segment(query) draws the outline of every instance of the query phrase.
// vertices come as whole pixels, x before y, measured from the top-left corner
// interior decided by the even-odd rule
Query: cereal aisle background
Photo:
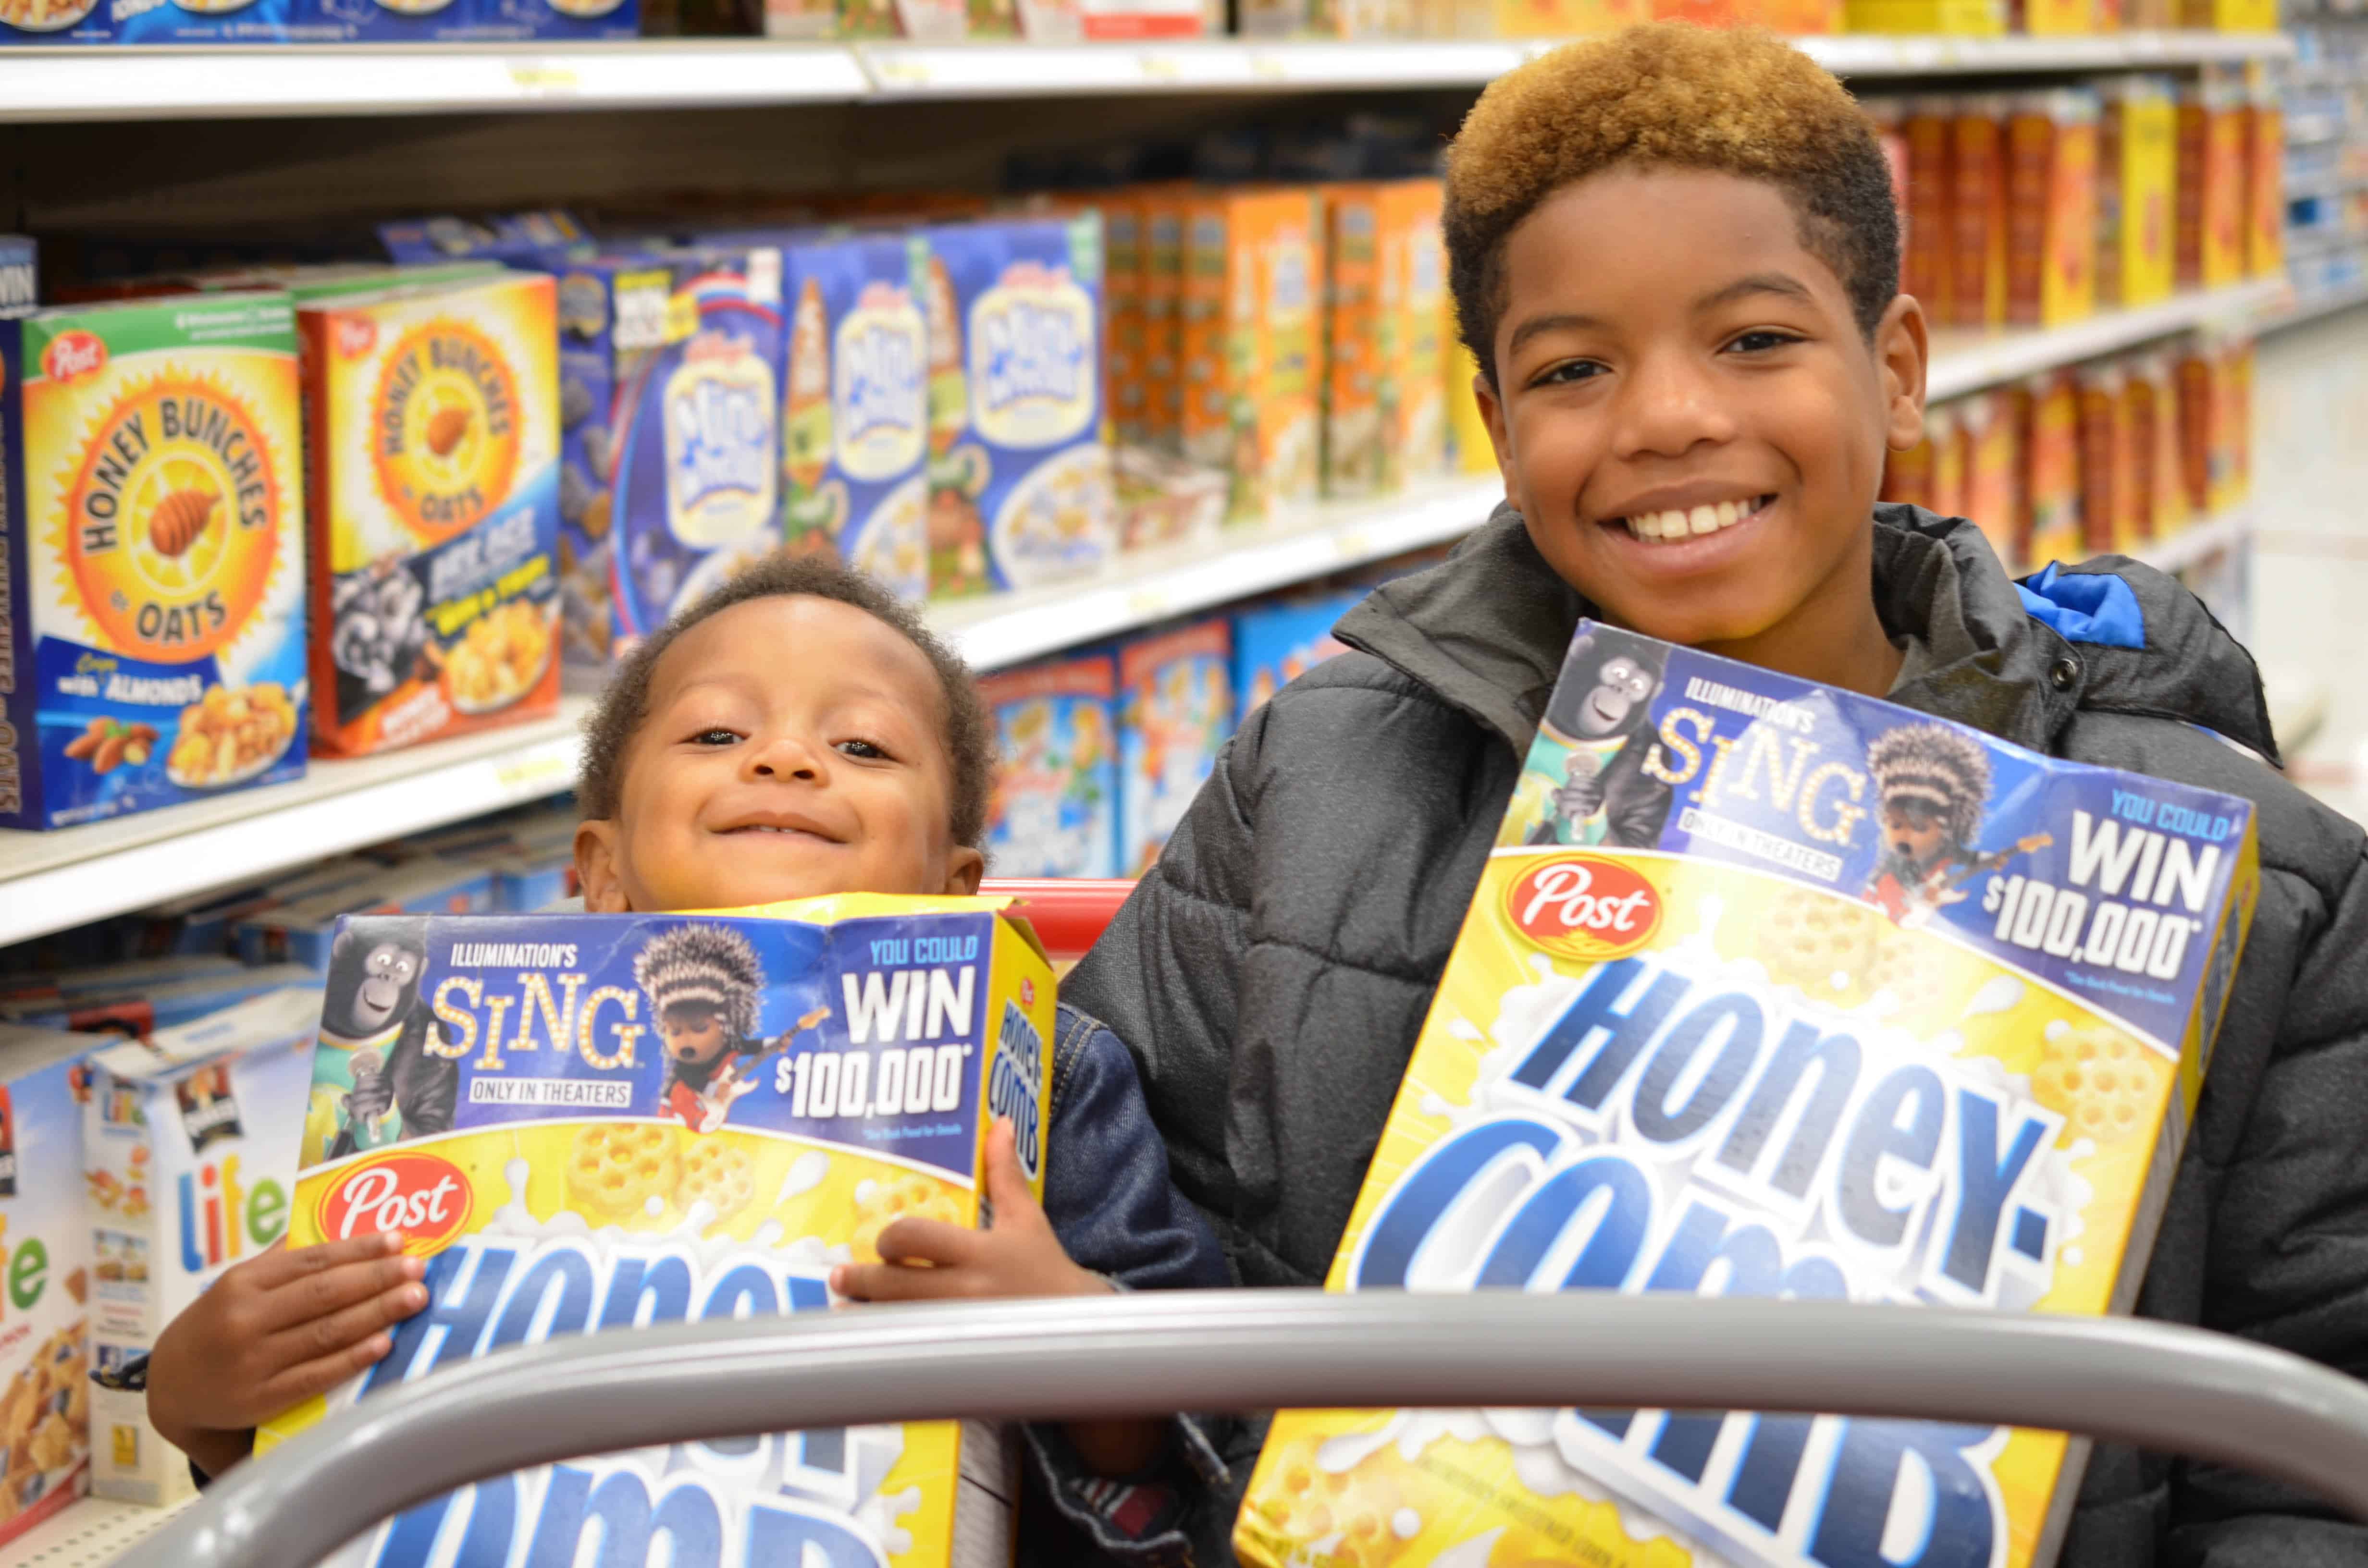
[[[1906,278],[1937,327],[1925,443],[1892,460],[1883,494],[1972,518],[2018,570],[2118,551],[2172,570],[2258,654],[2292,775],[2354,815],[2368,813],[2368,703],[2353,687],[2368,540],[2356,517],[2368,437],[2368,20],[2317,0],[0,0],[0,1568],[90,1531],[83,1562],[187,1496],[188,1476],[131,1399],[90,1381],[141,1355],[175,1303],[291,1230],[308,1098],[287,1089],[289,1020],[313,1017],[343,916],[532,914],[571,895],[576,730],[589,695],[633,642],[747,562],[780,551],[839,555],[913,600],[984,675],[1001,764],[987,845],[997,877],[1133,878],[1152,864],[1230,736],[1295,676],[1340,650],[1331,628],[1361,597],[1449,551],[1502,494],[1446,296],[1438,153],[1481,85],[1538,45],[1653,16],[1778,28],[1840,72],[1882,124],[1907,230]]]

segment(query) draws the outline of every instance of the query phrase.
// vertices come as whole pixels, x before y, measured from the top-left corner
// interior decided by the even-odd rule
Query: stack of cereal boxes
[[[289,1230],[295,1159],[289,1134],[304,1115],[308,1045],[320,1006],[317,989],[301,985],[272,991],[180,1027],[99,1051],[91,1060],[93,1081],[81,1117],[93,1244],[92,1356],[99,1371],[113,1371],[150,1351],[159,1333],[226,1269],[269,1246]],[[157,1506],[172,1502],[192,1489],[188,1462],[147,1422],[144,1393],[99,1388],[92,1390],[92,1490],[99,1495]]]
[[[1021,877],[1107,878],[1118,875],[1120,809],[1116,660],[1106,652],[988,676],[981,682],[981,694],[995,720],[1000,760],[986,849],[997,875]]]
[[[768,247],[627,254],[568,262],[558,272],[560,465],[558,562],[564,609],[564,662],[572,684],[598,685],[612,659],[740,567],[777,549],[781,538],[780,454],[781,271],[779,249]]]
[[[355,756],[470,731],[556,710],[560,590],[553,566],[558,519],[558,429],[554,285],[547,275],[495,272],[355,292],[343,286],[299,301],[306,396],[315,637],[312,658],[316,735],[324,751]]]
[[[834,1263],[874,1260],[880,1231],[901,1215],[978,1222],[982,1135],[996,1116],[1013,1119],[1021,1169],[1041,1190],[1054,1001],[1051,969],[1023,932],[982,901],[845,895],[721,915],[354,919],[341,929],[314,1051],[290,1238],[301,1244],[400,1228],[427,1264],[427,1307],[395,1332],[393,1351],[369,1373],[266,1426],[266,1448],[378,1392],[518,1343],[620,1324],[826,1311]],[[487,1482],[411,1510],[343,1550],[332,1563],[499,1568],[531,1540],[536,1561],[576,1562],[597,1538],[604,1562],[641,1563],[655,1530],[668,1536],[675,1562],[925,1566],[1008,1561],[1011,1476],[990,1433],[939,1422],[795,1432],[749,1442],[681,1445],[564,1463]]]
[[[304,485],[293,312],[285,294],[241,294],[39,312],[0,324],[0,685],[6,725],[0,732],[0,826],[59,828],[299,776],[305,767]]]
[[[2132,1307],[2258,894],[2253,812],[2244,800],[2033,756],[1960,725],[1586,622],[1580,625],[1334,1262],[1329,1289],[1679,1290],[2098,1315]],[[1358,1563],[1822,1564],[1901,1562],[2024,1565],[2054,1560],[2086,1454],[2064,1434],[1850,1418],[1567,1409],[1288,1414],[1276,1419],[1236,1529],[1242,1561],[1266,1567]]]
[[[86,1489],[90,1392],[85,1312],[91,1286],[90,1230],[83,1199],[81,1099],[89,1090],[85,1060],[93,1043],[87,1035],[0,1026],[0,1544],[54,1515]]]
[[[589,40],[632,39],[641,31],[640,0],[10,0],[0,7],[0,44],[254,45],[367,42],[427,43],[561,38]]]

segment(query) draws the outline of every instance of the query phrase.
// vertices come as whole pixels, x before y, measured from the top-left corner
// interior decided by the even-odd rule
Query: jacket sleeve
[[[2368,860],[2355,849],[2350,873],[2324,897],[2305,897],[2310,915],[2294,945],[2296,960],[2251,974],[2252,954],[2241,967],[2229,1004],[2232,1020],[2244,1009],[2283,1010],[2257,1093],[2226,1165],[2203,1174],[2216,1184],[2205,1251],[2201,1324],[2298,1354],[2354,1377],[2368,1378]],[[2168,1562],[2185,1568],[2313,1568],[2368,1565],[2368,1528],[2301,1491],[2229,1468],[2192,1461],[2180,1467],[2171,1498]]]

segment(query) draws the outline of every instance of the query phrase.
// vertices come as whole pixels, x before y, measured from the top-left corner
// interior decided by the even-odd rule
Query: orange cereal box
[[[1436,472],[1443,458],[1445,435],[1440,354],[1443,261],[1440,227],[1442,188],[1436,179],[1325,187],[1326,286],[1323,426],[1324,492],[1333,495],[1369,494],[1398,488],[1406,478]]]
[[[47,310],[0,323],[0,825],[40,830],[78,824],[299,777],[306,767],[303,463],[294,314],[285,293],[222,295]]]
[[[2099,1317],[2134,1308],[2259,894],[2253,806],[2242,798],[2050,758],[1909,710],[1581,620],[1325,1280],[1327,1290],[1679,1292]],[[1747,1412],[1568,1408],[1284,1411],[1274,1419],[1235,1528],[1247,1568],[2033,1568],[2055,1562],[2079,1488],[2087,1448],[2059,1431]]]
[[[2141,534],[2137,511],[2136,454],[2125,391],[2126,378],[2121,367],[2111,363],[2083,367],[2075,375],[2078,400],[2082,544],[2087,553],[2127,552],[2135,548]]]
[[[2275,277],[2284,268],[2283,242],[2286,210],[2283,183],[2283,126],[2282,104],[2266,80],[2250,85],[2245,114],[2246,165],[2246,272],[2252,277]]]
[[[2123,395],[2127,409],[2133,460],[2134,513],[2140,539],[2168,537],[2185,526],[2189,517],[2179,464],[2180,448],[2176,385],[2169,359],[2161,354],[2135,358],[2125,368]]]
[[[2007,311],[2009,233],[2006,139],[2009,100],[1998,95],[1975,95],[1959,100],[1952,129],[1953,243],[1952,259],[1953,272],[1952,324],[1968,328],[2003,324]]]
[[[2099,154],[2097,299],[2100,306],[2127,308],[2168,298],[2175,282],[2175,179],[2177,169],[2177,116],[2171,90],[2160,77],[2135,75],[2112,79],[2102,86]]]
[[[312,604],[317,628],[312,665],[315,737],[324,752],[361,755],[556,711],[559,689],[557,318],[554,279],[545,274],[508,273],[329,299],[301,308],[313,545]]]
[[[2096,96],[2074,88],[2023,95],[2018,99],[2009,125],[2009,263],[2007,320],[2021,325],[2056,325],[2085,316],[2094,309],[2098,159]]]
[[[1939,325],[1953,321],[1952,121],[1954,114],[1953,99],[1925,95],[1911,101],[1902,130],[1909,152],[1902,289],[1921,301],[1929,320]]]
[[[2245,211],[2246,132],[2240,87],[2217,75],[2181,87],[2177,110],[2176,278],[2180,288],[2219,288],[2237,281],[2245,272],[2247,220]]]
[[[1964,478],[1961,515],[1976,524],[2009,571],[2019,571],[2025,555],[2021,531],[2021,429],[2011,393],[1994,392],[1975,394],[1955,405]]]
[[[1316,494],[1320,441],[1317,408],[1323,216],[1315,192],[1299,187],[1196,195],[1186,203],[1181,336],[1184,397],[1182,433],[1186,456],[1230,474],[1228,521],[1258,520]]]
[[[2017,416],[2021,428],[2023,515],[2020,528],[2026,568],[2080,559],[2083,553],[2080,511],[2078,401],[2075,382],[2069,372],[2040,376],[2016,389]]]

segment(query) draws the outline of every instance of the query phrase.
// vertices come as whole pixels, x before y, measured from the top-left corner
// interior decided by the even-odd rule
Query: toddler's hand
[[[402,1255],[402,1237],[385,1233],[291,1249],[282,1243],[228,1270],[163,1331],[151,1356],[147,1408],[157,1431],[213,1476],[245,1455],[256,1426],[368,1369],[388,1353],[393,1342],[385,1330],[427,1305],[423,1261]]]
[[[998,1118],[984,1142],[985,1196],[992,1208],[992,1229],[978,1231],[942,1221],[912,1218],[898,1220],[882,1230],[878,1239],[881,1264],[838,1266],[831,1275],[831,1288],[844,1297],[865,1301],[962,1299],[994,1299],[1108,1293],[1110,1283],[1070,1261],[1018,1164],[1012,1123]]]

